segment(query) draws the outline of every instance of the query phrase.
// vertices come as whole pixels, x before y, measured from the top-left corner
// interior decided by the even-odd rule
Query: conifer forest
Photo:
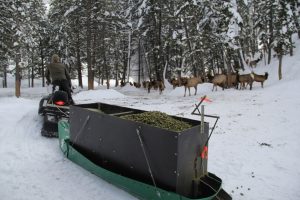
[[[50,62],[52,54],[58,54],[67,66],[72,78],[78,80],[78,85],[82,88],[82,78],[85,74],[88,78],[88,89],[94,89],[94,81],[104,85],[108,80],[114,79],[117,87],[121,81],[128,82],[131,76],[138,83],[150,79],[161,80],[185,75],[190,76],[200,76],[206,79],[208,74],[228,73],[245,70],[248,61],[258,59],[266,65],[277,56],[279,62],[279,78],[281,78],[280,72],[282,57],[293,54],[294,47],[291,35],[297,33],[300,39],[300,1],[296,0],[129,0],[125,1],[115,0],[53,0],[46,3],[41,0],[0,0],[0,76],[4,78],[0,86],[7,87],[6,78],[8,73],[16,77],[16,84],[23,78],[29,79],[28,87],[34,87],[34,80],[40,78],[45,82],[45,66]]]

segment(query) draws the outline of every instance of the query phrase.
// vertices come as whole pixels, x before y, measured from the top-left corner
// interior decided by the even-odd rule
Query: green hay
[[[185,122],[175,119],[168,115],[164,113],[157,111],[152,111],[150,112],[146,112],[138,114],[134,114],[122,116],[121,118],[150,125],[156,127],[169,130],[171,131],[180,132],[184,130],[188,129],[192,127],[193,126]]]

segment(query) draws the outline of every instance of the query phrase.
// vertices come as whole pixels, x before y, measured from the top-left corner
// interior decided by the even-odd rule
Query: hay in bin
[[[154,126],[159,128],[166,129],[171,131],[180,132],[184,130],[188,129],[192,127],[192,125],[182,121],[175,119],[164,113],[157,111],[149,111],[151,112],[146,112],[138,114],[134,114],[122,116],[121,118],[129,120],[146,124]]]

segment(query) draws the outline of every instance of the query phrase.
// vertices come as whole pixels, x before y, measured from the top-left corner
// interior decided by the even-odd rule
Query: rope
[[[201,182],[208,186],[210,188],[215,192],[217,192],[214,188],[204,181],[200,179],[199,178],[200,182]]]
[[[85,120],[83,125],[78,133],[75,138],[74,142],[76,142],[78,137],[83,131],[88,122],[90,118],[89,114],[86,118],[86,120]]]
[[[57,109],[62,113],[65,115],[63,116],[69,117],[69,114],[65,112],[64,112],[55,104],[54,104]]]
[[[145,158],[148,168],[152,181],[157,193],[158,197],[161,198],[160,192],[158,191],[155,181],[150,165],[150,163],[147,156],[145,149],[140,133],[139,129],[136,129],[137,134],[141,145],[142,151],[143,149],[143,153],[145,157]]]

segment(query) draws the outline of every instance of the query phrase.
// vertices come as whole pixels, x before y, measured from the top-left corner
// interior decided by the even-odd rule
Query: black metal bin
[[[208,136],[209,127],[208,123],[204,123],[204,133],[200,134],[200,121],[172,116],[177,119],[184,121],[192,125],[192,128],[179,132],[175,132],[120,118],[121,115],[141,113],[146,111],[102,103],[94,103],[71,106],[70,111],[70,141],[72,145],[84,155],[96,164],[109,170],[127,177],[151,184],[166,190],[172,191],[188,197],[193,197],[193,179],[207,174],[207,159],[201,160],[201,152],[207,140]],[[141,135],[141,142],[137,133]]]

